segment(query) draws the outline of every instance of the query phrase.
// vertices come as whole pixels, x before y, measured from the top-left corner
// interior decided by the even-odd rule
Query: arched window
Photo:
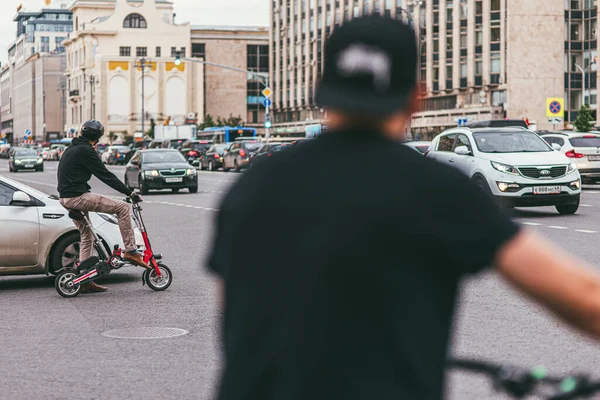
[[[132,13],[127,16],[124,20],[123,25],[124,28],[141,28],[143,29],[147,28],[147,24],[145,18],[141,15],[136,13]]]

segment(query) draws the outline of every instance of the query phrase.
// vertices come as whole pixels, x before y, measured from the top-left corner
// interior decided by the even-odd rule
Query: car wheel
[[[237,160],[235,160],[234,163],[234,171],[239,173],[241,171],[238,164]]]
[[[124,182],[125,186],[130,190],[133,191],[133,188],[130,186],[127,175],[125,175]]]
[[[142,195],[145,195],[149,193],[149,191],[144,184],[142,177],[141,176],[137,179],[139,179],[139,190]]]
[[[37,169],[35,169],[37,170],[35,171],[44,172],[44,167],[42,166]]]
[[[49,272],[55,274],[64,269],[75,269],[75,265],[79,261],[80,243],[80,238],[78,233],[71,233],[57,241],[53,248],[51,258],[50,256]]]
[[[198,168],[200,169],[198,170],[204,170],[203,164],[200,160],[199,164]]]
[[[198,191],[198,186],[194,186],[187,188],[189,189],[189,193],[197,193]]]
[[[228,172],[229,170],[230,169],[226,167],[226,165],[225,160],[222,165],[222,168],[224,172]]]
[[[576,213],[579,207],[579,202],[580,204],[579,198],[575,203],[571,203],[562,205],[557,205],[556,208],[559,213],[565,215],[571,215]]]
[[[9,164],[9,172],[15,172],[14,168]]]
[[[208,170],[210,171],[214,171],[214,166],[212,161],[209,161],[208,166]]]
[[[173,188],[172,191],[174,193],[179,193],[180,189],[178,188]]]

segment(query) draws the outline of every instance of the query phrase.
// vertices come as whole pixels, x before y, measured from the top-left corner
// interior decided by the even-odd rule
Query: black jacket
[[[61,198],[69,198],[81,196],[85,193],[90,191],[91,187],[87,183],[93,175],[110,187],[126,195],[130,195],[133,191],[128,188],[111,172],[106,167],[102,162],[98,154],[88,140],[78,137],[73,139],[72,144],[63,152],[58,168],[58,185],[57,189]]]

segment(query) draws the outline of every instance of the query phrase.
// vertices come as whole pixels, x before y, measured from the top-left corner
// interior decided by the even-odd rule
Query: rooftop
[[[210,31],[227,31],[236,32],[240,31],[245,32],[268,32],[268,27],[262,26],[228,26],[206,25],[191,25],[192,32],[193,30]]]

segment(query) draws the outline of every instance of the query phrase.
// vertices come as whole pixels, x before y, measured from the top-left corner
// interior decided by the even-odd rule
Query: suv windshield
[[[517,131],[513,132],[493,132],[477,133],[473,134],[477,147],[481,152],[488,153],[508,153],[531,152],[548,152],[553,151],[546,142],[534,133],[525,131]]]
[[[159,152],[152,152],[144,153],[142,163],[170,163],[187,162],[179,152],[171,151],[161,151]]]
[[[15,156],[22,157],[37,157],[38,155],[36,151],[35,150],[31,150],[28,149],[24,150],[19,150],[15,152]]]
[[[250,143],[244,143],[243,146],[246,150],[253,151],[257,150],[264,145],[260,142],[252,142]]]
[[[573,147],[600,147],[600,137],[580,137],[578,138],[573,138],[569,139],[569,141]]]

